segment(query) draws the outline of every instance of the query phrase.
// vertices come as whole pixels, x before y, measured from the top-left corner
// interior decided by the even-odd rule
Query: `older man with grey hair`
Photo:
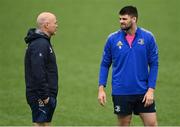
[[[56,105],[56,99],[58,91],[58,72],[55,55],[54,51],[51,44],[50,39],[52,35],[55,35],[57,27],[58,27],[57,22],[56,16],[53,14],[49,12],[43,12],[38,15],[37,20],[37,28],[33,28],[29,29],[29,30],[26,37],[25,36],[25,41],[27,45],[27,48],[25,56],[25,71],[26,93],[26,98],[32,112],[32,120],[35,126],[50,126],[50,124]]]

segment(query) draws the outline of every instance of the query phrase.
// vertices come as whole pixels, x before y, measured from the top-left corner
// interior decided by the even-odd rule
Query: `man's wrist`
[[[150,92],[154,92],[154,88],[148,88],[149,93]]]
[[[104,91],[104,85],[99,85],[99,91]]]
[[[46,105],[49,101],[49,97],[48,97],[42,101],[45,103]]]

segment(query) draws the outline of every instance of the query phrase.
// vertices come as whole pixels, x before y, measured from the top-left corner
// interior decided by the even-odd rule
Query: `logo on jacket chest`
[[[139,39],[137,43],[141,45],[144,45],[144,39]]]
[[[120,41],[118,41],[116,46],[120,47],[118,48],[121,49],[123,45],[124,44]]]
[[[53,53],[53,51],[51,47],[49,47],[50,51],[50,53]]]

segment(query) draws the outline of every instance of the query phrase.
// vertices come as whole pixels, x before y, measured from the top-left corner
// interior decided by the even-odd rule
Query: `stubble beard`
[[[132,22],[130,25],[125,27],[121,27],[122,30],[126,32],[130,30],[132,27]]]

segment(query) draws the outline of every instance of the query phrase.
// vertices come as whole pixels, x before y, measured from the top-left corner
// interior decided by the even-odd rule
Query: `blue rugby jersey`
[[[106,86],[109,69],[112,63],[112,95],[127,95],[142,94],[146,93],[147,89],[151,88],[155,89],[157,77],[158,69],[158,50],[156,42],[154,37],[152,33],[142,28],[137,28],[135,35],[135,37],[132,44],[131,48],[125,38],[126,34],[123,30],[120,30],[109,35],[106,44],[104,48],[104,52],[101,63],[99,77],[99,85],[101,85]]]

